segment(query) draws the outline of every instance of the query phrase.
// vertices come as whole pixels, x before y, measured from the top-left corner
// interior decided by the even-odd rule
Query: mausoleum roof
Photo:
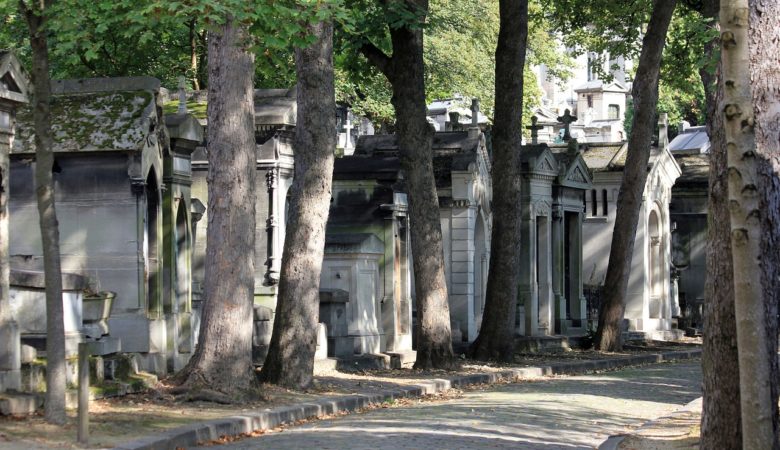
[[[157,93],[160,87],[159,80],[148,77],[128,77],[107,79],[66,80],[52,82],[51,116],[51,126],[55,152],[128,151],[139,151],[146,147],[149,137],[157,133],[158,122],[157,109]],[[28,105],[17,113],[17,132],[12,153],[31,153],[35,152],[32,106]]]
[[[675,159],[683,172],[676,182],[685,184],[688,183],[702,183],[707,184],[709,177],[709,169],[710,163],[708,154],[682,155],[674,154]]]

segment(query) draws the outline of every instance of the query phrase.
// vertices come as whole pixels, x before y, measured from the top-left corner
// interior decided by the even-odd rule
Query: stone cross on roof
[[[658,148],[662,149],[667,147],[669,143],[668,134],[668,117],[666,113],[662,113],[659,117],[658,126],[659,133],[658,138]]]
[[[571,138],[570,131],[570,124],[577,121],[577,116],[572,116],[569,109],[565,109],[563,116],[556,117],[559,122],[564,124],[564,131],[563,140],[568,142]]]
[[[535,114],[531,118],[532,125],[525,127],[527,129],[531,130],[531,143],[534,145],[538,144],[538,130],[545,128],[541,125],[537,125],[538,118]]]
[[[178,109],[177,114],[186,114],[187,112],[186,98],[185,81],[185,76],[178,76],[178,94],[179,98]]]
[[[478,127],[480,105],[480,101],[477,97],[472,100],[471,110],[472,114],[472,127]]]

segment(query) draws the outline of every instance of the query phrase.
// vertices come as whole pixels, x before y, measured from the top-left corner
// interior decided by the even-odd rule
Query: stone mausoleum
[[[62,267],[63,272],[84,277],[85,286],[73,287],[74,296],[64,295],[66,311],[72,311],[75,321],[69,340],[98,339],[107,333],[113,340],[106,350],[138,353],[142,368],[161,374],[182,367],[194,349],[191,298],[192,211],[190,154],[203,139],[203,128],[193,117],[187,114],[163,115],[160,81],[147,77],[52,81],[52,129],[55,155],[54,174]],[[19,111],[14,144],[11,154],[10,201],[10,260],[12,269],[21,272],[15,294],[26,303],[19,307],[29,309],[43,293],[28,274],[42,271],[42,255],[34,183],[35,147],[30,108]],[[89,312],[84,299],[94,294],[109,302],[103,309],[108,318],[98,319],[96,327],[86,328],[82,314]],[[22,340],[41,351],[43,346],[40,329],[22,331]]]

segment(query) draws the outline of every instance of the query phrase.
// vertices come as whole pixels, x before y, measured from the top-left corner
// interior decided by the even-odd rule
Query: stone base
[[[368,335],[354,336],[356,335],[328,337],[327,341],[328,357],[349,358],[357,355],[366,354],[375,354],[380,352],[380,335],[375,335]]]
[[[43,396],[31,394],[16,393],[11,394],[7,393],[0,396],[0,415],[27,415],[34,414],[36,410],[43,407]]]
[[[411,368],[416,360],[416,356],[417,352],[412,350],[402,352],[385,352],[391,359],[391,369]]]
[[[521,353],[555,352],[562,352],[571,350],[567,336],[555,335],[557,336],[515,336],[515,351]]]
[[[121,352],[121,340],[115,337],[105,336],[97,340],[87,342],[89,354],[93,356],[102,356]]]
[[[17,391],[21,389],[21,370],[0,370],[0,393],[7,391]]]

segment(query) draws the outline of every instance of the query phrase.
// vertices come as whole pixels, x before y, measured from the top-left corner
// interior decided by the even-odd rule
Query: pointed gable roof
[[[12,51],[0,50],[0,102],[15,103],[28,103],[29,91],[30,87],[28,79],[18,59]]]
[[[558,177],[557,182],[558,185],[579,189],[592,189],[592,176],[583,156],[579,153],[573,156],[563,153],[557,153],[556,156],[563,169]]]
[[[544,175],[554,177],[558,175],[559,167],[554,155],[546,144],[525,146],[521,149],[520,164],[521,173],[536,175]]]

